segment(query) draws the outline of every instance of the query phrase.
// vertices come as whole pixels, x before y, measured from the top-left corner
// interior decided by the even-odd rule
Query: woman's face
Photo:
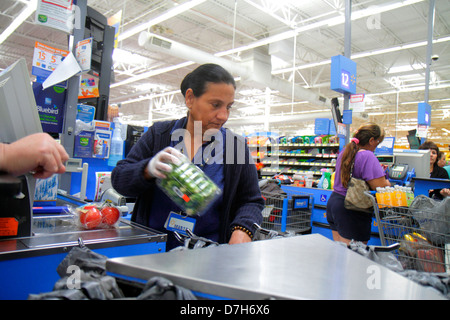
[[[435,161],[436,163],[437,157],[437,151],[433,149],[429,149],[430,151],[430,165],[434,165]]]
[[[233,85],[224,83],[209,83],[208,82],[205,93],[198,97],[194,96],[192,89],[188,89],[186,92],[186,104],[189,109],[189,113],[193,120],[194,121],[202,121],[202,133],[209,129],[219,130],[225,123],[228,119],[231,107],[234,102],[235,90]]]

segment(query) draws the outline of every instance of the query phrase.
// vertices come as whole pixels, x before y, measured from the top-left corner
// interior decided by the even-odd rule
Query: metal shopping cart
[[[449,206],[444,206],[444,202],[439,202],[424,196],[420,196],[416,197],[410,207],[397,207],[378,204],[375,197],[370,193],[365,193],[372,198],[374,206],[374,212],[378,226],[381,243],[385,247],[396,243],[400,244],[399,249],[393,252],[395,254],[405,270],[413,270],[439,273],[450,272],[450,215]]]
[[[280,234],[285,234],[287,233],[295,235],[311,233],[311,210],[313,206],[313,199],[312,195],[286,192],[266,192],[262,191],[262,195],[265,200],[265,206],[262,213],[263,217],[262,228],[276,232]]]

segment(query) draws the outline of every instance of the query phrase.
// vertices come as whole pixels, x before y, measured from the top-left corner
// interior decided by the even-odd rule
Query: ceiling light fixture
[[[355,59],[368,57],[382,54],[395,52],[403,50],[415,48],[428,45],[426,40],[418,42],[387,48],[369,51],[353,54],[351,56],[352,59]],[[332,60],[328,59],[320,62],[305,64],[295,67],[295,70],[307,69],[319,66],[330,64]],[[273,76],[274,75],[288,72],[292,72],[292,67],[288,67],[290,68],[286,68],[272,71]],[[444,37],[437,39],[433,40],[433,44],[440,43],[450,41],[450,36],[446,36],[448,37]]]
[[[207,0],[193,0],[185,3],[181,5],[178,5],[173,8],[165,13],[145,23],[139,25],[124,32],[118,37],[118,41],[121,41],[130,37],[142,31],[146,30],[152,26],[162,22],[178,15],[200,4],[205,2]]]
[[[345,22],[345,18],[342,16],[332,18],[328,19],[307,25],[272,36],[256,41],[248,45],[243,46],[233,49],[228,50],[217,54],[218,56],[229,55],[252,49],[258,47],[263,46],[275,42],[292,38],[300,33],[326,26],[336,25],[341,24]],[[389,11],[420,2],[422,2],[425,0],[410,0],[401,2],[395,1],[390,4],[382,6],[378,6],[376,10],[377,14]],[[363,9],[352,13],[352,21],[373,15],[376,12],[372,10]],[[289,70],[292,71],[292,68]]]
[[[27,4],[27,6],[12,22],[2,33],[0,36],[0,44],[1,44],[19,27],[37,8],[37,0],[30,0]]]

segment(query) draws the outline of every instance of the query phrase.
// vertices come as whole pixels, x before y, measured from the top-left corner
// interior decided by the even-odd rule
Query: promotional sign
[[[426,125],[420,125],[420,123],[417,127],[416,132],[416,136],[420,138],[426,138],[427,136],[428,130],[428,126]]]
[[[61,62],[69,53],[69,51],[55,48],[41,43],[36,40],[35,45],[32,66],[32,74],[36,76],[36,82],[43,83],[56,68]]]
[[[350,59],[347,58],[341,55],[338,55],[331,58],[331,74],[330,89],[342,93],[347,93],[356,94],[356,81],[357,77],[356,70],[356,63]]]
[[[98,84],[99,79],[98,78],[88,74],[83,74],[80,80],[80,84],[79,88],[78,99],[94,98],[99,97],[99,93]]]
[[[363,112],[365,109],[365,94],[352,94],[350,95],[349,104],[349,109],[354,111],[355,112]]]
[[[39,25],[50,27],[67,33],[71,33],[73,29],[75,16],[74,11],[73,0],[38,0],[36,12],[35,17],[35,23]]]
[[[76,59],[83,73],[87,72],[91,69],[92,49],[92,44],[93,38],[91,37],[89,38],[88,38],[78,42],[76,46]]]
[[[33,85],[33,90],[39,115],[43,131],[49,133],[62,133],[64,114],[64,109],[66,96],[66,92],[65,88],[57,86],[53,86],[43,90],[41,83],[35,82]]]

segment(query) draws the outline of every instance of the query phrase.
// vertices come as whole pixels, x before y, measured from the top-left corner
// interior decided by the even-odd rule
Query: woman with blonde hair
[[[375,123],[365,123],[358,128],[353,137],[340,154],[337,159],[335,176],[334,189],[327,204],[327,220],[331,227],[334,240],[346,243],[348,244],[351,240],[359,241],[367,243],[370,238],[371,230],[372,214],[363,212],[346,209],[344,203],[349,181],[351,176],[366,181],[373,191],[378,187],[390,186],[390,182],[387,180],[385,171],[374,154],[375,148],[383,141],[385,134],[383,129]]]

